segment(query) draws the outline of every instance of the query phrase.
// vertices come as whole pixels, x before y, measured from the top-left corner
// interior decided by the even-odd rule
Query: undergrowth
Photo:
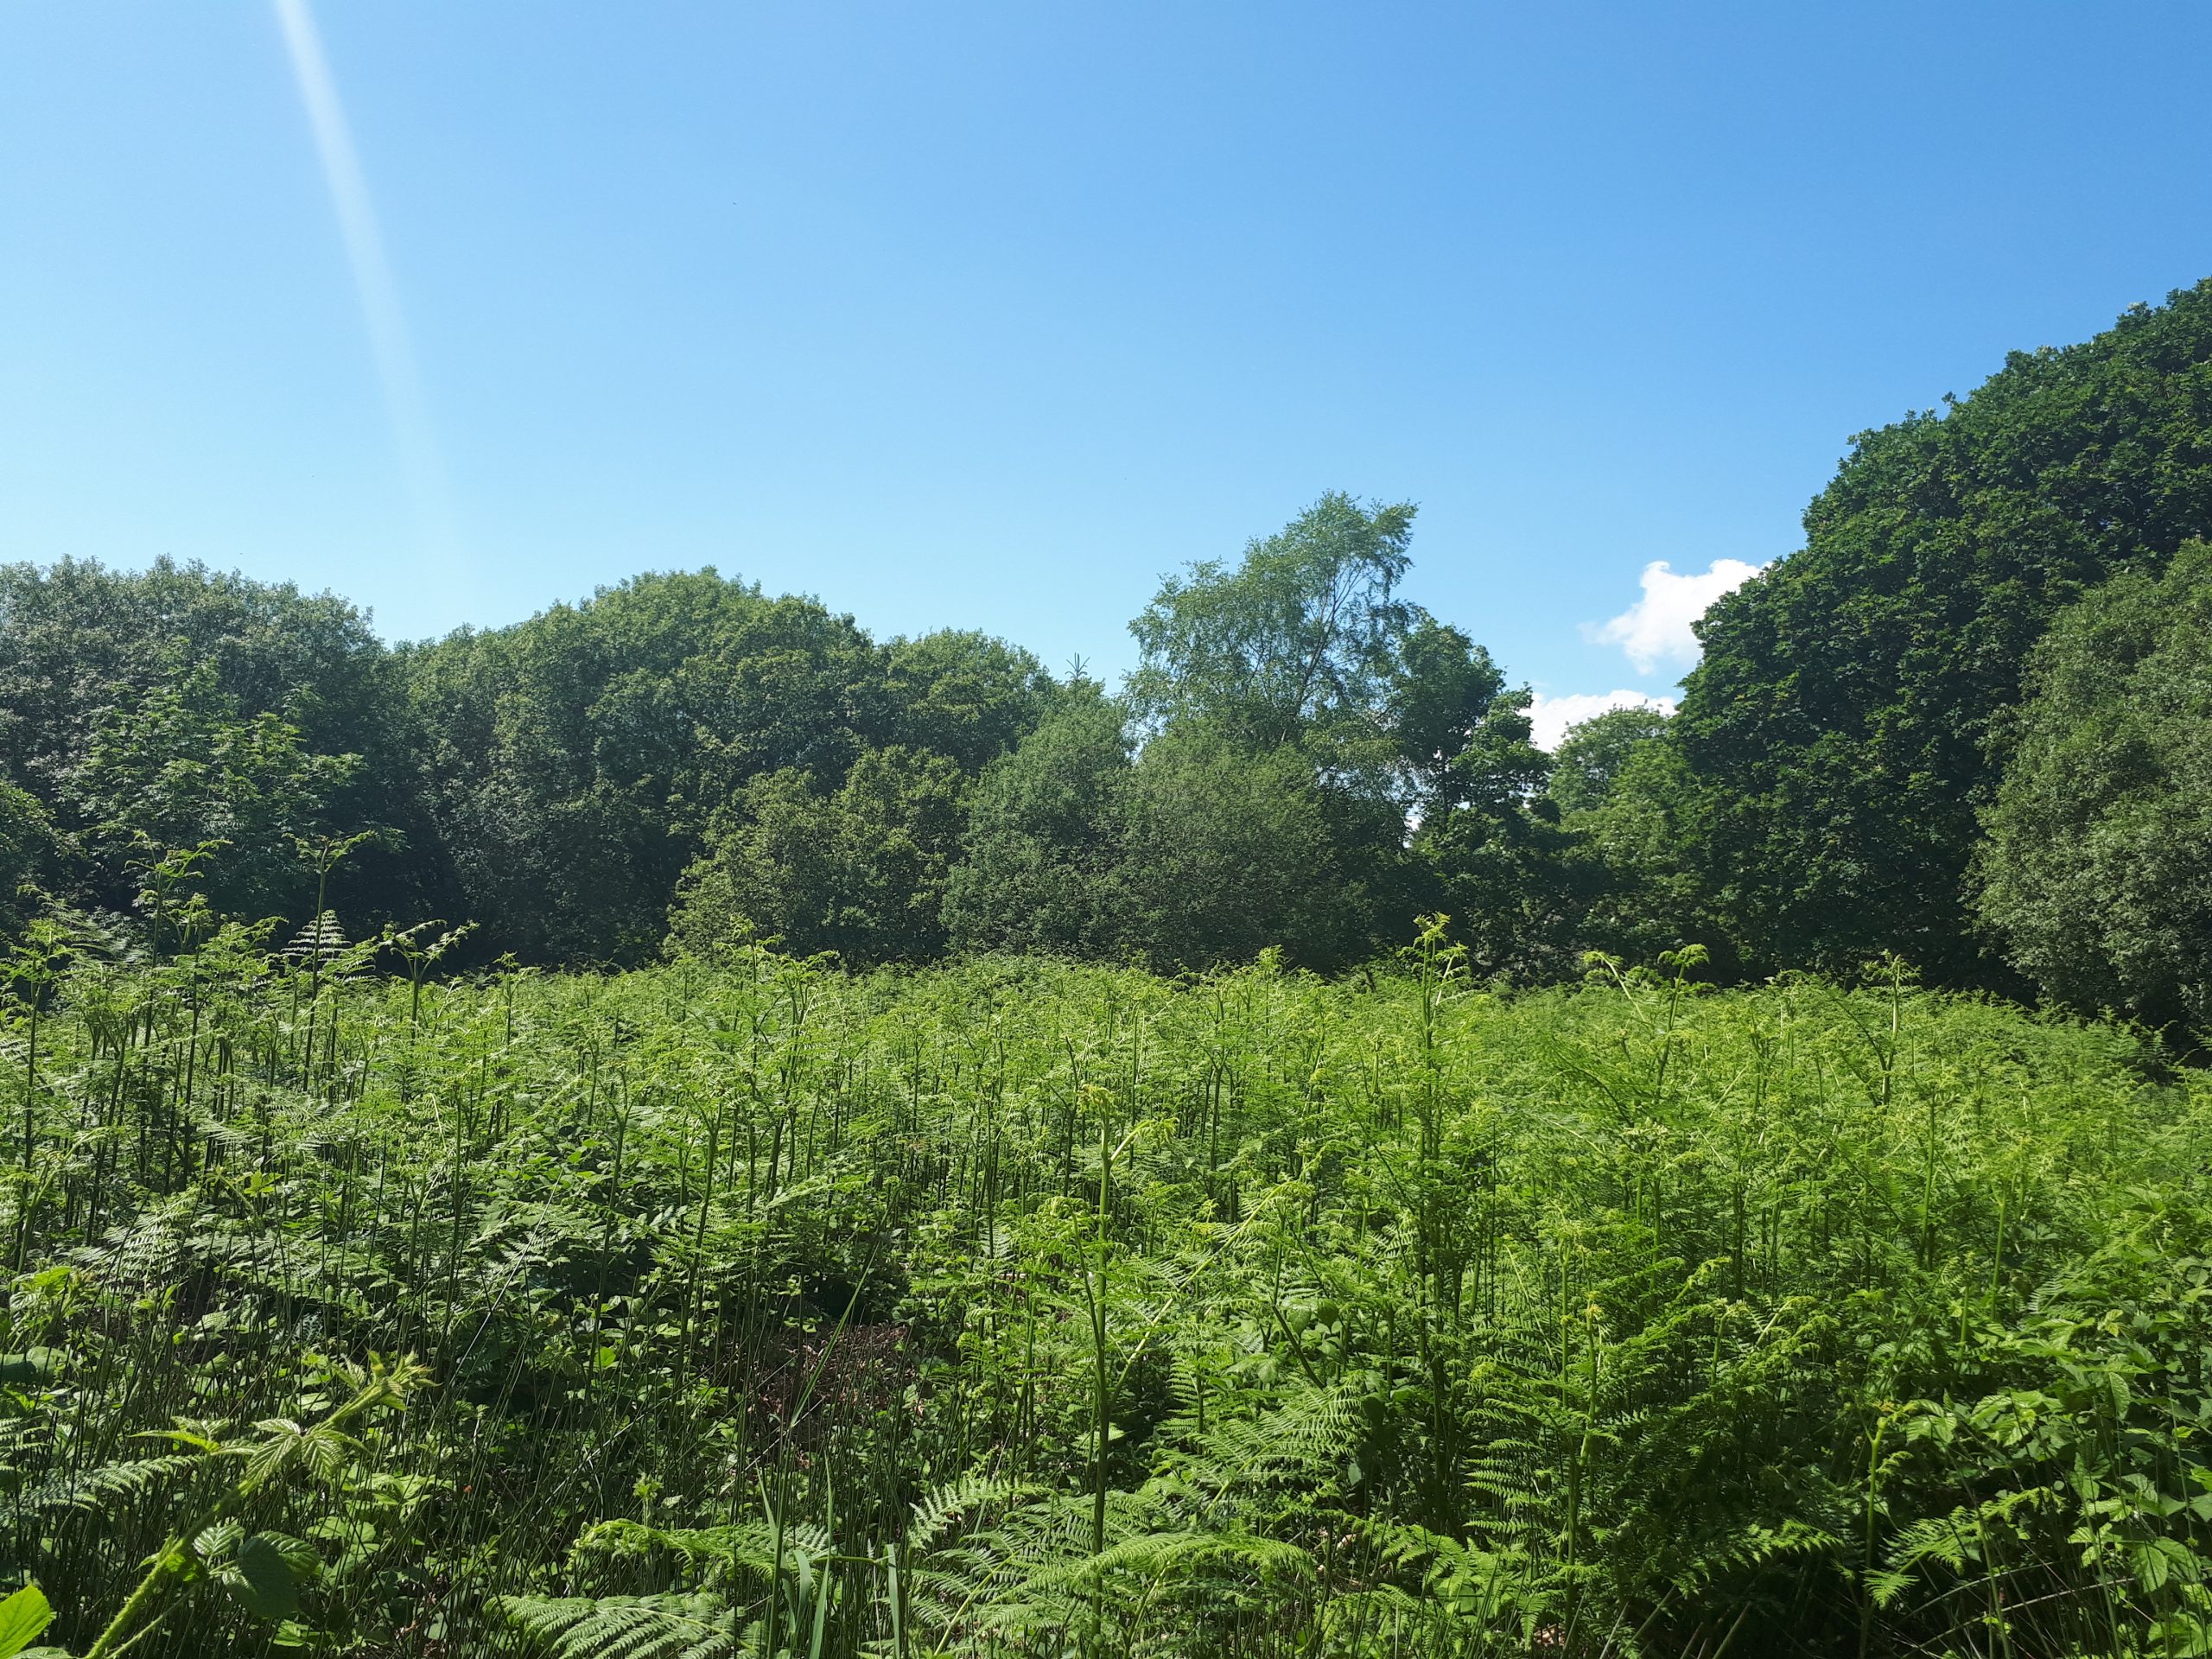
[[[0,1379],[0,1571],[43,1594],[70,1653],[680,1656],[2193,1655],[2212,1647],[2206,1300],[2212,1244],[2205,1089],[2163,1072],[2134,1034],[1920,991],[1898,970],[1850,991],[1811,978],[1712,994],[1681,963],[1521,995],[1467,983],[1438,931],[1389,971],[1333,984],[1260,965],[1190,982],[1026,960],[851,977],[757,950],[615,977],[511,973],[441,983],[418,938],[388,978],[370,948],[271,953],[233,927],[156,959],[124,959],[48,929],[20,955],[0,1088],[8,1291]]]

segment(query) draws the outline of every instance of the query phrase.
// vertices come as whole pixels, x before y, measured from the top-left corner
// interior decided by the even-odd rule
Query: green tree
[[[895,747],[864,752],[838,789],[822,794],[806,772],[790,767],[753,778],[740,791],[707,855],[684,873],[670,925],[676,946],[702,955],[747,938],[774,938],[794,955],[834,951],[854,965],[927,960],[941,953],[945,940],[940,914],[948,871],[957,849],[966,779],[956,761],[940,754]]]
[[[1705,658],[1689,677],[1673,733],[1702,794],[1698,861],[1719,911],[1756,966],[1815,965],[1848,972],[1882,950],[1899,951],[1942,980],[1969,983],[2000,971],[1971,928],[1964,894],[1978,817],[1997,781],[1989,751],[1993,724],[2018,698],[2025,656],[2062,607],[2118,571],[2157,569],[2212,520],[2212,279],[2073,347],[2018,354],[1971,397],[1864,435],[1805,517],[1806,546],[1716,605],[1700,625]]]
[[[1569,845],[1556,805],[1542,793],[1552,762],[1535,744],[1528,711],[1533,698],[1525,689],[1509,690],[1484,653],[1472,652],[1443,677],[1463,688],[1468,715],[1453,726],[1454,752],[1429,771],[1413,843],[1433,883],[1433,906],[1446,911],[1480,968],[1524,978],[1552,976],[1568,966],[1579,905]]]
[[[1629,762],[1650,742],[1664,735],[1668,716],[1649,706],[1612,709],[1569,728],[1554,753],[1554,763],[1546,788],[1563,814],[1586,811],[1604,807]]]
[[[1698,791],[1677,747],[1668,741],[1668,716],[1649,707],[1611,709],[1571,727],[1555,750],[1546,791],[1565,834],[1578,913],[1576,944],[1648,966],[1663,953],[1697,943],[1726,971],[1735,965],[1724,935],[1701,902],[1704,886],[1694,861]]]
[[[633,960],[658,948],[678,877],[702,853],[714,817],[750,779],[791,767],[836,784],[866,745],[880,684],[877,650],[850,618],[835,616],[809,600],[766,598],[757,587],[708,572],[645,575],[496,632],[464,632],[410,653],[405,668],[433,802],[461,895],[458,912],[484,924],[487,943],[534,959]]]
[[[2182,550],[2161,577],[2138,571],[2120,575],[2062,615],[2030,659],[2025,702],[2005,732],[2011,760],[1983,823],[1989,838],[1979,858],[1978,908],[2014,965],[2049,995],[2085,1009],[2119,1008],[2158,1024],[2177,1020],[2212,1030],[2212,546],[2198,541]]]
[[[487,941],[534,959],[636,960],[659,947],[679,877],[703,855],[728,808],[753,780],[786,771],[804,775],[805,793],[832,797],[869,749],[935,750],[963,770],[984,765],[1039,717],[1051,682],[1027,655],[976,634],[944,633],[880,647],[852,620],[805,598],[778,597],[712,571],[645,575],[496,632],[466,632],[408,653],[405,670],[430,793],[461,895],[457,912],[486,923]]]
[[[1561,770],[1573,764],[1587,771],[1564,792],[1579,798],[1590,799],[1591,773],[1605,769],[1603,790],[1592,804],[1561,813],[1561,825],[1569,836],[1580,906],[1578,943],[1638,964],[1651,965],[1663,952],[1703,944],[1716,971],[1729,975],[1740,970],[1726,931],[1707,905],[1706,880],[1694,856],[1700,842],[1700,792],[1678,747],[1660,730],[1624,744],[1618,726],[1571,759],[1567,743],[1558,754]],[[1554,800],[1561,793],[1554,772]]]
[[[974,631],[944,630],[912,639],[893,639],[883,652],[883,678],[889,714],[884,741],[912,749],[926,749],[950,757],[970,776],[1013,749],[1059,699],[1061,689],[1033,654],[998,639]]]
[[[65,875],[82,884],[73,896],[118,906],[134,890],[134,880],[111,856],[122,843],[94,833],[114,815],[85,790],[95,746],[108,745],[111,767],[133,741],[118,728],[153,696],[163,721],[184,719],[254,725],[266,716],[297,733],[297,755],[359,757],[358,764],[318,780],[330,821],[385,832],[346,862],[332,896],[334,905],[364,921],[434,913],[445,895],[436,834],[425,809],[397,666],[360,611],[338,597],[161,560],[137,574],[66,558],[52,566],[0,565],[0,771],[37,798],[59,837],[84,843],[99,856]],[[231,747],[221,764],[251,766],[257,752],[251,742]],[[286,780],[247,779],[250,791],[282,796]],[[259,753],[289,766],[293,752],[274,741]],[[171,758],[213,764],[212,756],[179,747]],[[172,693],[198,711],[168,708]]]
[[[1202,969],[1249,961],[1269,946],[1281,946],[1292,963],[1317,968],[1339,967],[1367,944],[1364,898],[1340,869],[1326,796],[1308,758],[1289,743],[1260,751],[1205,722],[1185,721],[1147,743],[1129,777],[1120,869],[1131,911],[1130,941],[1156,969]]]
[[[1142,654],[1128,687],[1138,718],[1157,728],[1196,716],[1260,751],[1294,742],[1368,735],[1397,669],[1400,645],[1417,616],[1394,592],[1410,564],[1408,550],[1415,510],[1412,504],[1362,505],[1346,494],[1332,492],[1274,536],[1250,543],[1235,570],[1212,561],[1164,579],[1157,595],[1130,626]]]
[[[952,946],[962,950],[1019,950],[1112,960],[1138,958],[1166,971],[1248,960],[1271,944],[1283,947],[1290,961],[1313,967],[1338,966],[1368,948],[1369,897],[1340,864],[1332,798],[1306,756],[1288,744],[1262,752],[1205,721],[1182,720],[1132,753],[1126,707],[1082,684],[1062,709],[983,776],[974,794],[963,861],[950,874],[946,910]]]
[[[1124,865],[1124,838],[1133,768],[1128,709],[1087,680],[1069,687],[1060,709],[982,774],[971,797],[963,859],[950,874],[944,913],[952,947],[964,952],[996,950],[1113,958],[1131,949],[1133,916]]]
[[[1222,788],[1205,788],[1173,744],[1160,749],[1158,776],[1195,791],[1189,849],[1160,839],[1126,846],[1127,890],[1161,895],[1147,914],[1169,917],[1168,899],[1202,905],[1210,883],[1194,880],[1188,861],[1198,848],[1231,846],[1224,803],[1241,793],[1263,834],[1251,841],[1252,884],[1244,898],[1261,934],[1308,965],[1332,965],[1403,942],[1419,912],[1444,904],[1491,964],[1529,970],[1559,955],[1554,937],[1564,925],[1563,844],[1553,812],[1538,799],[1548,762],[1530,743],[1526,690],[1511,690],[1487,651],[1395,594],[1410,563],[1411,505],[1363,506],[1341,493],[1326,496],[1275,536],[1251,543],[1236,569],[1208,563],[1167,582],[1132,628],[1143,653],[1128,692],[1141,722],[1160,737],[1203,729],[1189,746],[1224,770]],[[1141,928],[1154,961],[1204,959],[1238,930],[1208,932],[1193,914],[1175,924],[1148,922]],[[1274,884],[1294,879],[1278,851],[1299,848],[1309,889],[1294,902]],[[1143,784],[1158,738],[1135,768],[1141,795],[1166,786]],[[1302,756],[1310,776],[1291,788],[1291,755]]]
[[[1405,775],[1401,793],[1412,812],[1421,817],[1447,808],[1472,787],[1478,794],[1490,792],[1476,779],[1481,763],[1468,760],[1471,753],[1514,753],[1510,765],[1525,769],[1531,762],[1521,753],[1528,741],[1526,692],[1509,694],[1504,676],[1488,652],[1458,629],[1423,614],[1417,616],[1396,645],[1381,722],[1390,735]],[[1509,780],[1504,786],[1509,792],[1519,785]]]
[[[1410,845],[1411,867],[1376,884],[1386,894],[1377,946],[1403,944],[1418,913],[1444,910],[1478,963],[1492,971],[1547,975],[1564,962],[1574,891],[1557,811],[1541,793],[1552,763],[1533,742],[1529,690],[1511,687],[1490,654],[1459,629],[1419,614],[1399,642],[1382,723],[1394,742],[1402,780],[1396,794],[1408,816],[1399,820],[1396,839]]]
[[[14,938],[35,904],[29,886],[48,869],[55,850],[53,828],[48,813],[35,797],[10,783],[0,780],[0,937]]]
[[[206,659],[179,670],[172,679],[129,696],[101,719],[83,764],[65,781],[64,795],[86,828],[81,840],[103,870],[127,876],[133,863],[165,851],[217,844],[203,872],[207,898],[218,911],[254,918],[275,915],[305,920],[315,894],[300,866],[294,838],[330,831],[332,810],[360,766],[359,755],[315,753],[306,748],[300,728],[271,711],[247,715],[219,683],[217,666]]]

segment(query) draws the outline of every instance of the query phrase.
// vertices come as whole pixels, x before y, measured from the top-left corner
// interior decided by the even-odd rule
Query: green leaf
[[[276,1545],[261,1534],[252,1534],[241,1540],[236,1553],[237,1577],[226,1580],[231,1592],[251,1613],[274,1622],[289,1618],[298,1607],[298,1586],[291,1569]]]
[[[0,1383],[20,1384],[48,1380],[58,1374],[64,1356],[62,1351],[48,1347],[35,1347],[20,1353],[0,1355]]]
[[[2131,1545],[2127,1554],[2145,1592],[2154,1593],[2164,1585],[2169,1578],[2171,1564],[2161,1551],[2151,1545]]]
[[[51,1622],[54,1614],[44,1593],[35,1586],[26,1586],[0,1601],[0,1659],[22,1654]]]

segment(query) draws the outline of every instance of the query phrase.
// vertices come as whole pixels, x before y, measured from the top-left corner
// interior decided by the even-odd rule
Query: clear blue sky
[[[4,2],[0,29],[0,556],[139,564],[164,553],[348,594],[392,638],[508,621],[644,569],[714,565],[848,609],[880,632],[976,625],[1111,675],[1131,659],[1124,626],[1167,569],[1236,551],[1329,487],[1421,504],[1412,593],[1550,695],[1672,685],[1679,663],[1636,664],[1585,631],[1631,605],[1646,563],[1762,563],[1797,545],[1798,516],[1855,431],[1974,387],[2012,348],[2072,341],[2212,270],[2212,4],[594,4],[321,0],[314,13],[391,280],[365,295],[277,10],[267,5]]]

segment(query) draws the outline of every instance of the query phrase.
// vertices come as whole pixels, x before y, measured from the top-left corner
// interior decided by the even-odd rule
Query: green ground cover
[[[1031,960],[848,976],[757,951],[614,976],[510,973],[442,984],[267,958],[234,930],[163,963],[24,957],[0,1082],[9,1289],[0,1426],[5,1572],[36,1582],[69,1652],[606,1655],[2189,1654],[2206,1650],[2212,1479],[2206,1468],[2209,1091],[2124,1032],[1918,990],[1900,975],[1849,991],[1810,977],[1715,993],[1649,973],[1510,995],[1474,984],[1440,943],[1338,982],[1258,966],[1194,981]]]

